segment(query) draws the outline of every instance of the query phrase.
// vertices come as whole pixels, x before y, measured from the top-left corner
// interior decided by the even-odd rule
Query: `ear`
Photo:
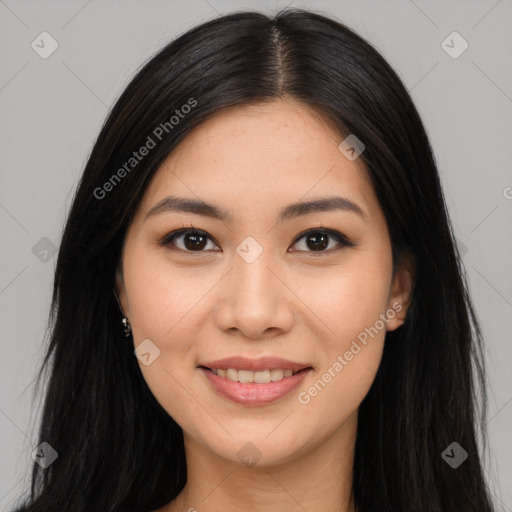
[[[124,316],[129,316],[129,309],[127,306],[127,300],[123,274],[120,265],[116,268],[115,283],[115,289],[113,290],[119,305],[120,310]]]
[[[388,311],[391,310],[395,312],[395,316],[388,315],[389,319],[387,323],[386,331],[394,331],[404,323],[409,306],[411,302],[414,285],[416,270],[415,260],[411,254],[405,254],[402,257],[394,276],[388,301]]]

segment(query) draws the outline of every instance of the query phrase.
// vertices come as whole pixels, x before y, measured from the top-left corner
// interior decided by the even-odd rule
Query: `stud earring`
[[[122,320],[122,324],[123,322],[125,336],[128,337],[130,336],[131,328],[131,327],[126,317],[125,316]]]

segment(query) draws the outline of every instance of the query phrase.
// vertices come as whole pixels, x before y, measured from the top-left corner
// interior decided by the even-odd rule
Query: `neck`
[[[353,481],[353,465],[357,426],[357,410],[340,428],[327,439],[322,440],[292,460],[273,465],[248,467],[219,457],[185,435],[185,447],[187,463],[187,484],[176,499],[158,512],[217,512],[229,510],[250,510],[254,512],[266,512],[299,511],[318,512],[327,510],[343,512],[354,512],[355,508],[351,496]]]

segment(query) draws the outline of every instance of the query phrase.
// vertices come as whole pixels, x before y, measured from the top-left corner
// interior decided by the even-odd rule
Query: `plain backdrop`
[[[288,5],[313,9],[347,24],[378,49],[398,73],[411,94],[426,127],[438,163],[443,186],[470,283],[472,296],[485,336],[489,386],[488,425],[491,452],[485,463],[499,510],[512,510],[512,373],[509,367],[512,361],[512,241],[512,0],[459,0],[305,1],[301,2],[221,0],[153,1],[28,1],[0,0],[0,73],[1,145],[0,230],[1,234],[0,291],[2,350],[0,377],[0,509],[7,511],[28,483],[28,470],[36,443],[41,397],[33,399],[34,379],[43,355],[42,340],[50,303],[55,256],[70,201],[94,141],[109,110],[137,69],[168,41],[203,21],[238,10],[257,10],[271,14]],[[59,46],[47,59],[52,44]]]

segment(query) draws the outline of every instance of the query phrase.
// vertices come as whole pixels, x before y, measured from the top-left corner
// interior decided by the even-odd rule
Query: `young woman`
[[[485,379],[481,334],[468,293],[430,144],[413,102],[397,75],[372,46],[341,23],[305,10],[283,10],[273,18],[254,12],[234,13],[200,25],[166,46],[139,71],[112,109],[93,148],[75,196],[60,246],[49,327],[50,343],[43,367],[50,371],[40,433],[39,461],[34,463],[31,493],[17,511],[161,511],[207,511],[484,512],[492,510],[477,443],[479,429],[485,440]],[[475,396],[482,391],[482,413]]]

